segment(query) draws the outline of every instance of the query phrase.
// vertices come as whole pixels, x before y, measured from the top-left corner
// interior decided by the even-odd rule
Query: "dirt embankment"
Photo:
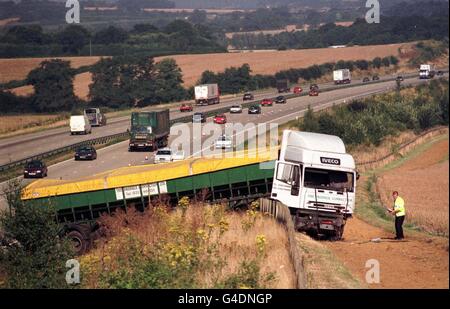
[[[348,221],[343,241],[325,243],[353,274],[364,282],[367,270],[365,266],[368,259],[377,259],[380,264],[380,284],[369,284],[369,288],[449,288],[449,244],[448,237],[437,237],[430,234],[406,231],[406,240],[400,242],[392,240],[394,235],[382,228],[376,227],[358,218],[353,218]],[[408,160],[404,164],[381,175],[383,192],[389,192],[396,188],[406,200],[407,218],[407,224],[414,220],[415,224],[433,231],[436,227],[448,229],[448,139],[434,143],[431,147]],[[381,242],[370,242],[376,238],[381,238]],[[385,197],[382,202],[388,203],[392,202]]]

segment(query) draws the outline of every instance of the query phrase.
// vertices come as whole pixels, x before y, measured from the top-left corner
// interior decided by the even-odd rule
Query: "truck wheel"
[[[344,226],[342,226],[338,228],[337,227],[335,231],[331,236],[330,240],[335,241],[340,241],[342,238],[344,230]]]
[[[67,234],[67,238],[71,241],[74,252],[77,255],[81,255],[85,253],[86,253],[90,246],[90,244],[89,237],[80,232],[80,231],[76,230],[72,230]]]

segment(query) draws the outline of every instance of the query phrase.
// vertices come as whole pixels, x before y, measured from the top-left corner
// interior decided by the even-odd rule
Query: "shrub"
[[[239,262],[235,265],[229,265],[230,260],[225,258],[232,249],[229,242],[225,240],[229,233],[237,233],[244,238],[254,227],[255,222],[271,219],[262,217],[255,204],[245,215],[239,216],[239,222],[243,221],[252,222],[246,227],[230,230],[230,218],[224,206],[218,205],[210,206],[192,205],[187,198],[182,198],[176,210],[170,211],[163,204],[139,213],[134,210],[116,213],[111,217],[102,217],[100,221],[108,232],[108,238],[97,244],[98,249],[81,258],[82,287],[97,288],[233,288],[239,287],[260,288],[270,286],[276,278],[273,273],[263,271],[261,265],[266,262],[266,249],[268,242],[265,235],[258,234],[250,248],[235,248],[239,253]]]
[[[68,240],[59,237],[60,228],[54,219],[55,210],[51,207],[46,207],[30,205],[24,205],[20,198],[21,185],[14,181],[8,184],[6,196],[8,203],[11,208],[11,213],[3,213],[0,217],[0,224],[7,238],[14,241],[5,251],[0,251],[0,261],[6,271],[6,288],[68,288],[65,280],[66,268],[66,261],[73,256]]]

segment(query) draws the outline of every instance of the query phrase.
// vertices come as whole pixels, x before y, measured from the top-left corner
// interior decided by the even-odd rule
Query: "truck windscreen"
[[[305,168],[304,182],[304,186],[308,188],[324,189],[337,191],[341,191],[354,192],[354,178],[353,173],[340,171],[320,169],[309,168]]]

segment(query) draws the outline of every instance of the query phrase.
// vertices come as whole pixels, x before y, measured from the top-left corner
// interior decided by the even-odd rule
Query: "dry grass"
[[[65,122],[66,115],[27,115],[25,114],[23,115],[0,116],[0,134],[6,134],[4,133],[14,132],[16,133],[21,130],[31,130],[35,128],[35,127],[53,125],[58,125],[59,122]]]
[[[196,277],[196,285],[200,287],[214,287],[218,278],[226,278],[239,270],[243,261],[260,260],[261,275],[275,273],[275,280],[271,281],[268,287],[277,288],[295,288],[295,274],[291,263],[288,248],[286,230],[273,219],[268,217],[263,217],[258,213],[244,214],[225,211],[225,207],[197,204],[186,208],[184,215],[181,205],[175,211],[165,212],[159,207],[143,213],[131,211],[126,214],[118,212],[115,216],[102,218],[102,223],[105,227],[107,238],[102,240],[92,252],[82,258],[82,262],[89,270],[90,274],[83,283],[85,287],[93,288],[101,286],[96,275],[103,270],[101,263],[105,262],[105,257],[112,262],[107,265],[108,271],[116,271],[122,267],[113,262],[119,260],[131,260],[130,252],[122,248],[129,246],[124,243],[123,237],[137,239],[143,250],[143,255],[168,247],[177,247],[175,255],[188,259],[190,252],[195,251],[199,256],[202,270],[188,275]],[[263,235],[265,239],[263,246],[263,256],[256,238]],[[207,267],[214,262],[222,261],[213,267]],[[213,256],[208,258],[210,249]],[[130,267],[131,272],[137,270]],[[115,246],[119,242],[121,246]]]
[[[405,131],[396,136],[389,136],[384,139],[380,146],[372,146],[361,145],[349,150],[356,162],[367,162],[377,160],[392,153],[396,151],[397,147],[412,140],[418,136],[412,131]]]
[[[53,59],[55,58],[17,58],[15,59],[0,59],[0,83],[3,83],[14,80],[21,80],[25,79],[30,71],[39,66],[40,63],[45,60]],[[57,57],[63,60],[70,61],[72,68],[78,68],[82,66],[91,65],[95,63],[101,59],[101,57],[94,56],[92,57]]]
[[[337,258],[326,246],[327,245],[312,239],[306,235],[298,233],[296,236],[297,240],[304,258],[304,267],[307,279],[307,287],[311,289],[337,289],[360,288],[363,286]]]
[[[157,57],[156,61],[166,58],[174,58],[182,70],[185,84],[188,86],[194,85],[201,75],[206,70],[210,70],[214,72],[220,72],[229,67],[235,67],[247,63],[249,64],[254,74],[273,74],[278,71],[293,68],[298,68],[307,67],[312,65],[341,60],[352,60],[365,59],[370,60],[378,56],[383,57],[392,55],[397,56],[399,49],[412,44],[406,43],[404,44],[397,44],[366,46],[361,46],[333,49],[329,48],[301,50],[275,51],[252,53],[231,53],[199,55],[179,55],[163,57]]]
[[[444,135],[444,139],[440,136],[440,141],[434,142],[429,148],[418,155],[414,156],[399,167],[385,173],[379,178],[377,183],[383,203],[390,206],[392,203],[390,192],[397,190],[406,201],[407,221],[414,223],[427,231],[448,236],[449,234],[449,219],[448,215],[449,211],[449,171],[448,154],[449,152],[448,135]]]

